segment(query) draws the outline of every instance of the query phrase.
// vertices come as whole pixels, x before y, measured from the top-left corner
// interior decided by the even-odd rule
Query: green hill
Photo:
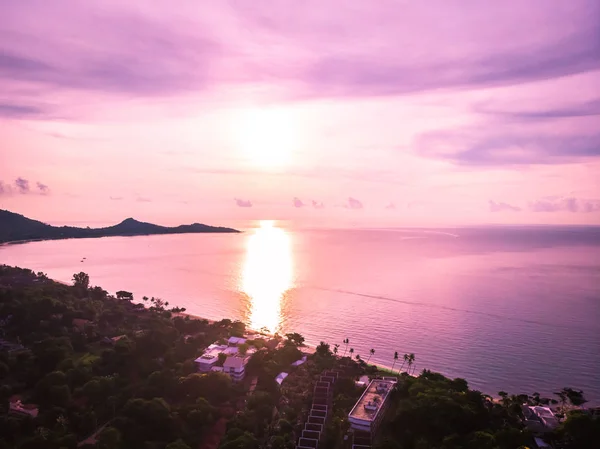
[[[59,227],[46,224],[6,210],[0,210],[0,243],[34,240],[44,240],[78,238],[93,238],[102,237],[171,234],[194,233],[235,233],[240,231],[224,227],[216,227],[198,223],[173,227],[167,227],[138,221],[132,218],[128,218],[117,225],[103,228],[82,228],[66,226]]]

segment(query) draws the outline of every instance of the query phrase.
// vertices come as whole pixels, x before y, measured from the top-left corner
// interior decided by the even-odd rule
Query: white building
[[[209,346],[203,354],[195,360],[198,371],[202,372],[217,371],[223,372],[231,376],[234,381],[239,381],[243,379],[245,374],[245,367],[249,359],[249,356],[256,351],[253,347],[249,348],[244,355],[240,355],[238,345],[245,344],[247,339],[237,337],[230,337],[226,345],[213,344]],[[224,354],[226,357],[222,367],[218,366],[219,358],[220,354]]]
[[[244,379],[245,373],[245,367],[250,357],[228,356],[223,365],[223,372],[227,374],[231,377],[233,381],[240,381]]]
[[[210,371],[216,365],[219,360],[219,354],[224,353],[226,356],[235,355],[238,353],[238,348],[234,346],[211,344],[202,355],[195,360],[198,371],[202,372],[206,372]]]
[[[353,429],[371,433],[375,432],[382,418],[388,403],[389,394],[397,382],[396,378],[387,378],[383,379],[376,379],[372,380],[349,414],[349,420],[350,424]]]

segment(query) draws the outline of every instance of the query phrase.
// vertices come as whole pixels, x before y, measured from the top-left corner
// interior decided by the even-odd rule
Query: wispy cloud
[[[561,164],[589,158],[600,157],[600,134],[580,135],[554,135],[547,133],[541,134],[537,133],[531,134],[489,133],[480,129],[469,129],[465,130],[451,130],[431,132],[420,135],[415,142],[417,151],[423,156],[447,160],[460,165],[480,167],[510,165],[554,164]]]
[[[136,202],[141,202],[145,203],[152,202],[152,199],[147,197],[139,196],[136,198]]]
[[[504,202],[498,202],[491,200],[489,200],[489,208],[491,212],[511,211],[514,212],[521,211],[521,208],[517,206],[514,206]]]
[[[389,203],[385,206],[386,211],[387,210],[392,210],[396,209],[395,203],[391,202]]]
[[[245,200],[237,198],[234,199],[234,200],[237,206],[240,207],[245,208],[249,208],[253,206],[252,202],[249,200]]]
[[[600,115],[600,99],[595,99],[578,103],[572,103],[560,106],[545,107],[541,107],[537,105],[527,108],[520,107],[511,109],[494,107],[487,104],[479,104],[474,107],[474,111],[478,113],[519,121],[528,119],[535,120],[562,118],[569,118],[595,116]]]
[[[109,196],[109,199],[114,201],[118,201],[123,200],[123,197],[121,196]]]
[[[315,201],[317,200],[312,200],[312,204],[313,208],[318,209],[323,209],[325,207],[323,202]]]
[[[21,177],[20,177],[16,179],[14,183],[17,189],[18,193],[25,194],[29,193],[30,191],[30,187],[29,182],[28,180]]]
[[[294,197],[292,203],[295,208],[301,208],[305,206],[305,205],[302,200],[297,197]]]
[[[0,179],[0,195],[11,195],[13,194],[26,195],[30,194],[47,195],[51,192],[47,185],[40,182],[36,182],[33,189],[29,180],[22,177],[19,177],[11,183],[6,183]]]
[[[347,202],[344,207],[351,209],[357,210],[358,209],[363,209],[363,203],[357,199],[353,198],[354,197],[349,197]]]
[[[566,211],[574,213],[580,212],[585,213],[589,213],[600,212],[600,200],[596,199],[584,199],[572,197],[555,197],[557,196],[538,199],[529,203],[529,210],[536,212],[549,212]]]

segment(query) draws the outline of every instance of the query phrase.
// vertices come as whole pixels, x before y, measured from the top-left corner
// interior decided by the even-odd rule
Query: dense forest
[[[132,218],[126,219],[120,223],[113,226],[101,228],[81,228],[69,226],[52,226],[39,221],[30,219],[19,214],[0,209],[0,243],[34,240],[45,240],[79,238],[90,238],[118,236],[127,236],[192,233],[235,233],[240,231],[229,228],[212,226],[196,223],[171,227],[162,226],[138,221]]]
[[[338,345],[320,344],[303,365],[289,368],[306,351],[301,334],[281,336],[251,335],[244,345],[255,347],[243,382],[233,383],[229,376],[219,372],[197,373],[194,361],[209,344],[247,333],[244,324],[225,319],[217,322],[190,318],[160,298],[139,298],[139,304],[127,290],[112,295],[91,283],[86,273],[76,273],[70,286],[54,282],[42,273],[0,265],[0,448],[47,449],[94,447],[101,449],[226,449],[294,449],[311,403],[315,381],[323,370],[335,369],[339,374],[333,393],[332,408],[319,449],[349,449],[347,414],[363,391],[355,382],[359,376],[385,374],[359,358],[338,355]],[[513,396],[503,393],[498,401],[470,388],[464,379],[450,379],[426,369],[416,377],[401,373],[397,387],[390,395],[391,406],[373,444],[377,449],[488,449],[534,448],[532,435],[523,424],[520,404],[548,402],[537,395]],[[600,442],[600,418],[573,408],[557,429],[544,437],[557,447],[576,449],[586,447],[590,441]],[[584,401],[582,396],[564,394],[562,405]],[[274,380],[283,370],[290,374],[281,385]]]

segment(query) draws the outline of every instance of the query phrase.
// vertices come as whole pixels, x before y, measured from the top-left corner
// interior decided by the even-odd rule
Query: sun
[[[293,122],[288,114],[284,111],[276,109],[257,109],[245,111],[241,116],[236,134],[239,146],[247,160],[252,164],[261,168],[268,169],[282,168],[289,165],[294,151],[295,139]]]

